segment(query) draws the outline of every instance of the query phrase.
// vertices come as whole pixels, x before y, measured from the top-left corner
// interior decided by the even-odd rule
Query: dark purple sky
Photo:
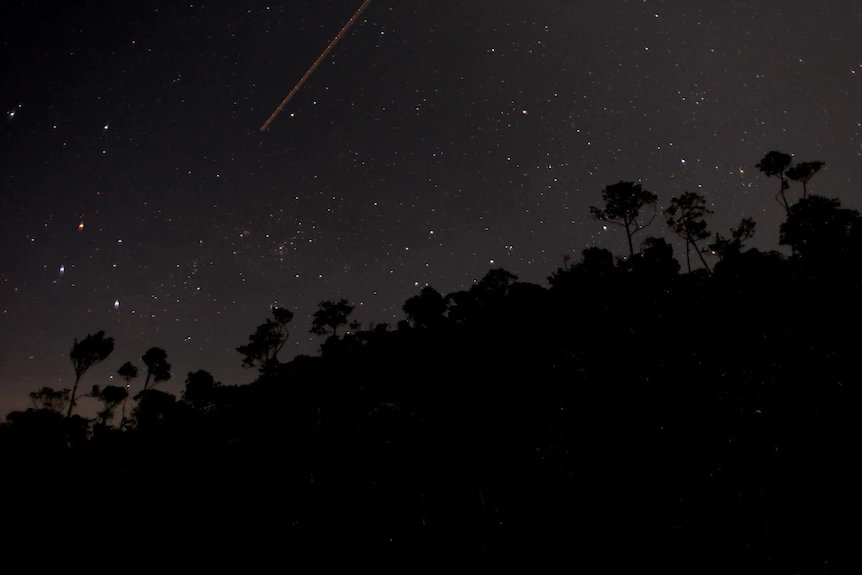
[[[28,392],[42,386],[70,387],[74,378],[68,355],[73,339],[103,329],[117,341],[113,356],[87,373],[82,385],[105,384],[124,361],[135,361],[150,345],[166,348],[175,376],[163,388],[177,394],[191,370],[206,369],[226,384],[252,381],[236,350],[276,303],[297,312],[283,359],[317,351],[321,338],[309,334],[310,316],[319,300],[348,297],[359,321],[398,323],[403,301],[428,283],[443,293],[464,289],[494,266],[540,284],[570,254],[595,245],[623,254],[623,238],[588,215],[606,184],[637,179],[664,203],[684,190],[703,193],[713,205],[712,230],[725,233],[745,215],[758,220],[757,248],[775,249],[782,211],[772,198],[776,186],[753,167],[773,148],[827,164],[810,188],[859,210],[862,173],[862,14],[856,2],[755,1],[376,0],[266,133],[257,130],[359,5],[360,0],[297,0],[278,2],[93,2],[16,2],[4,7],[2,43],[2,130],[0,134],[0,416],[28,405]],[[658,220],[653,234],[669,236]]]

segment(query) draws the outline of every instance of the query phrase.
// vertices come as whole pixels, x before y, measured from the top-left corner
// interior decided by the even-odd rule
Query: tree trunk
[[[701,251],[693,241],[692,244],[694,246],[695,250],[699,257],[704,267],[710,274],[712,273],[710,268],[705,259],[703,256],[702,249]]]
[[[82,374],[76,374],[76,378],[71,394],[69,407],[68,408],[66,417],[68,418],[71,417],[73,406],[74,408],[77,388],[79,383],[80,378]]]
[[[633,244],[632,237],[634,232],[630,232],[630,224],[626,222],[625,228],[627,236],[629,251],[630,249],[630,261],[634,256]]]
[[[780,184],[780,190],[779,194],[782,200],[778,203],[782,203],[782,204],[789,215],[789,205],[786,198],[785,191],[787,188],[786,180],[783,173],[779,174]]]
[[[685,245],[686,249],[686,259],[687,269],[688,273],[691,273],[690,254],[690,245],[694,243],[690,240],[687,240]]]

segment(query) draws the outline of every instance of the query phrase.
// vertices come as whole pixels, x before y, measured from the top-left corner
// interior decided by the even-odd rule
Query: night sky
[[[354,320],[397,324],[403,302],[429,283],[443,294],[465,288],[496,266],[542,286],[567,253],[577,258],[584,247],[599,246],[624,254],[624,236],[590,217],[589,206],[601,204],[601,188],[621,180],[639,181],[664,203],[684,191],[698,191],[712,204],[711,230],[724,233],[746,215],[759,222],[753,247],[775,249],[783,210],[772,198],[778,185],[753,167],[772,148],[827,164],[808,188],[859,210],[862,169],[862,14],[857,1],[775,1],[375,0],[266,132],[258,129],[362,2],[355,0],[310,0],[192,3],[94,0],[62,3],[14,2],[3,6],[0,153],[0,415],[29,406],[28,393],[42,386],[71,387],[75,377],[68,355],[73,339],[102,329],[117,342],[112,356],[83,376],[82,389],[108,384],[119,366],[155,345],[167,350],[174,378],[159,388],[179,394],[187,372],[204,368],[225,384],[249,383],[256,375],[235,351],[276,304],[296,312],[281,359],[317,351],[322,338],[309,333],[311,314],[320,300],[345,297],[355,304]],[[650,232],[671,238],[658,219]]]

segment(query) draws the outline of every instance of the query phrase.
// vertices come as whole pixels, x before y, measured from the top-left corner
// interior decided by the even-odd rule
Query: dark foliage
[[[859,212],[841,207],[840,200],[814,195],[801,199],[798,203],[791,207],[786,220],[780,227],[780,244],[791,246],[794,254],[812,263],[826,264],[837,267],[841,266],[858,246],[854,246],[851,237],[854,227],[858,227],[860,220]]]
[[[107,386],[101,389],[99,385],[94,385],[89,396],[99,400],[102,404],[103,408],[98,414],[99,422],[104,425],[113,418],[116,407],[126,400],[129,395],[128,391],[125,387],[115,386]]]
[[[704,257],[704,250],[698,246],[697,242],[709,238],[710,234],[707,230],[706,216],[713,212],[706,205],[706,197],[693,192],[686,192],[671,199],[670,205],[665,211],[666,223],[671,230],[685,241],[687,271],[691,272],[690,253],[692,248],[698,256],[704,268],[710,272],[709,266]]]
[[[267,373],[279,365],[277,355],[287,341],[289,334],[286,328],[287,324],[293,319],[293,312],[285,308],[271,307],[272,318],[267,318],[264,323],[259,325],[254,333],[249,336],[249,342],[238,347],[237,351],[243,356],[242,363],[243,367],[250,367],[257,366],[261,373]]]
[[[54,411],[60,413],[63,409],[70,398],[71,391],[68,389],[56,390],[50,387],[46,386],[36,391],[30,393],[30,398],[37,410],[43,410]]]
[[[171,365],[167,360],[167,352],[163,349],[156,347],[150,347],[141,358],[147,369],[143,390],[146,391],[150,389],[150,384],[154,385],[160,382],[168,381],[171,377],[170,369]],[[120,369],[127,368],[125,364]],[[123,377],[126,377],[126,373],[122,373]]]
[[[352,313],[354,306],[345,299],[341,298],[337,303],[330,300],[321,301],[313,315],[313,320],[310,332],[319,335],[335,336],[339,326],[348,324],[348,316]]]
[[[602,191],[602,198],[606,205],[602,208],[591,206],[590,211],[593,216],[605,222],[620,226],[624,229],[627,239],[630,257],[634,256],[633,236],[651,224],[655,216],[656,194],[643,189],[641,185],[633,182],[621,182],[605,187]],[[644,222],[641,211],[648,206],[652,206],[654,210],[652,215]]]
[[[89,334],[82,340],[75,339],[70,355],[75,375],[75,380],[70,394],[67,417],[71,417],[73,409],[77,400],[77,391],[80,380],[83,375],[89,368],[105,359],[112,353],[114,346],[113,338],[105,337],[105,331],[100,331],[94,334]]]
[[[732,258],[742,253],[745,241],[753,237],[755,232],[756,222],[751,218],[743,218],[738,226],[730,230],[730,237],[726,238],[719,233],[715,234],[714,242],[708,246],[712,253],[718,256],[721,261],[727,258]]]
[[[221,385],[206,371],[189,372],[182,400],[151,388],[140,394],[131,426],[87,433],[86,422],[48,409],[11,413],[0,433],[7,474],[19,494],[3,517],[26,539],[74,542],[104,559],[107,550],[173,562],[175,553],[201,567],[203,563],[224,567],[235,561],[251,571],[274,562],[301,571],[337,568],[409,573],[471,569],[486,572],[543,572],[560,569],[589,573],[844,573],[859,567],[857,547],[859,406],[860,244],[860,215],[831,200],[811,195],[790,207],[780,240],[792,247],[793,256],[742,248],[754,223],[734,233],[714,269],[682,273],[667,241],[649,237],[623,261],[602,248],[590,248],[549,276],[548,287],[522,282],[507,270],[495,269],[466,290],[443,295],[429,286],[403,304],[407,320],[391,331],[385,324],[337,335],[352,307],[323,301],[314,326],[329,337],[321,355],[277,363],[250,385]],[[83,530],[68,525],[101,525],[108,515],[121,529]],[[696,214],[691,237],[704,240]]]

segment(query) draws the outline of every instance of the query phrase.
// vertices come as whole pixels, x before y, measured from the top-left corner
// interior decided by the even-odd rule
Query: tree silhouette
[[[860,219],[859,213],[855,210],[842,208],[840,200],[817,195],[813,195],[802,199],[791,207],[786,221],[781,224],[779,244],[791,246],[793,253],[804,258],[816,257],[832,262],[848,246],[851,232]]]
[[[673,248],[664,238],[648,237],[640,244],[640,251],[630,261],[631,269],[647,274],[656,278],[668,278],[676,275],[680,268],[679,263],[673,255]]]
[[[581,290],[586,285],[585,278],[592,278],[592,283],[595,283],[597,279],[603,277],[607,278],[615,274],[618,270],[615,265],[613,253],[606,248],[590,247],[581,251],[581,261],[572,264],[568,263],[570,258],[564,258],[564,267],[559,268],[547,278],[551,287],[564,293],[570,293]]]
[[[182,399],[198,409],[205,410],[212,408],[215,402],[215,395],[220,384],[216,382],[212,374],[205,370],[198,370],[188,374],[185,388]]]
[[[582,250],[582,260],[577,266],[583,269],[585,273],[592,275],[607,275],[612,274],[615,270],[613,253],[604,248],[592,247]]]
[[[117,373],[124,379],[126,383],[126,387],[130,387],[130,381],[136,378],[138,374],[138,367],[131,363],[127,361],[119,368],[118,367]]]
[[[773,150],[767,153],[756,166],[759,169],[768,177],[776,176],[780,181],[780,189],[774,198],[789,212],[789,205],[785,195],[785,192],[789,186],[787,181],[786,172],[790,166],[792,161],[792,156],[782,152]]]
[[[12,430],[20,443],[17,447],[19,451],[19,456],[24,455],[29,469],[38,469],[45,464],[50,465],[55,457],[66,451],[70,447],[76,447],[82,445],[87,441],[89,424],[87,419],[77,415],[66,417],[58,410],[46,408],[30,408],[24,411],[13,411],[6,415],[6,424],[0,424],[0,432],[7,431]],[[13,455],[6,447],[10,447],[8,443],[1,441],[8,435],[0,433],[0,446],[4,457],[4,487],[8,486],[5,481],[14,474],[16,465],[10,465],[9,457]],[[4,516],[8,522],[7,508],[15,497],[7,497],[4,503]],[[39,497],[46,497],[47,490],[39,493]],[[19,490],[12,489],[11,493],[19,494]]]
[[[172,365],[167,362],[167,355],[165,350],[157,347],[150,347],[141,358],[147,369],[147,374],[144,384],[143,391],[148,391],[151,380],[153,385],[157,383],[169,380],[171,376],[170,370]]]
[[[311,332],[318,335],[329,335],[336,336],[338,327],[348,323],[348,317],[355,307],[342,297],[337,303],[330,300],[321,301],[318,305],[318,310],[314,312],[313,317]]]
[[[113,418],[114,412],[117,406],[127,398],[129,394],[125,387],[117,386],[107,386],[102,390],[99,385],[94,385],[89,396],[99,399],[103,405],[103,409],[97,415],[102,425],[106,425],[109,420]]]
[[[637,233],[651,224],[656,215],[655,208],[657,197],[654,193],[642,189],[641,184],[621,181],[603,188],[602,195],[606,207],[602,208],[591,206],[590,211],[593,216],[603,221],[623,227],[626,233],[630,257],[634,257],[634,247],[632,237]],[[645,223],[640,223],[641,210],[647,206],[653,206],[654,212]]]
[[[289,335],[286,326],[293,318],[293,314],[290,310],[280,307],[272,307],[271,312],[274,317],[266,319],[264,323],[259,325],[254,333],[249,336],[249,343],[236,348],[239,353],[243,355],[242,364],[245,368],[257,365],[262,373],[278,363],[277,355],[287,340]]]
[[[437,326],[443,321],[446,308],[446,304],[442,295],[431,286],[424,286],[419,294],[408,298],[403,305],[402,308],[408,319],[415,328],[432,328]]]
[[[745,241],[754,236],[755,222],[751,217],[742,219],[737,227],[731,229],[731,234],[729,238],[723,237],[720,233],[716,232],[714,242],[708,245],[710,250],[718,256],[720,261],[741,253]]]
[[[73,408],[76,403],[76,394],[80,379],[89,368],[107,358],[114,349],[114,338],[105,337],[105,331],[100,331],[94,334],[89,334],[81,341],[74,339],[73,346],[70,352],[70,358],[73,364],[75,375],[75,381],[71,392],[69,405],[66,416],[71,417]]]
[[[687,270],[691,273],[690,254],[690,249],[694,249],[706,270],[711,271],[703,255],[703,251],[696,243],[710,237],[710,233],[707,228],[706,216],[713,212],[706,207],[706,200],[702,195],[692,192],[685,192],[679,196],[672,198],[669,207],[665,210],[667,226],[685,241]]]
[[[807,198],[807,184],[825,164],[823,161],[814,161],[812,162],[802,162],[795,165],[787,170],[787,178],[794,181],[800,181],[803,186],[803,199]]]
[[[816,193],[791,205],[779,239],[793,254],[742,248],[756,227],[750,217],[711,244],[722,259],[711,274],[699,268],[683,276],[669,240],[637,235],[634,256],[618,259],[607,248],[584,248],[581,260],[548,277],[548,290],[499,268],[445,298],[429,286],[403,304],[406,319],[392,332],[382,324],[344,335],[347,310],[327,301],[316,319],[327,338],[319,357],[299,356],[249,384],[222,386],[207,370],[189,371],[181,401],[147,383],[125,434],[65,412],[69,392],[44,388],[31,394],[36,409],[10,413],[0,425],[0,453],[3,457],[4,522],[43,548],[46,540],[35,535],[47,525],[70,525],[93,510],[93,494],[110,503],[118,492],[133,494],[137,508],[158,510],[125,523],[117,537],[134,541],[175,528],[184,544],[169,551],[194,555],[202,545],[230,540],[225,550],[240,559],[271,549],[263,564],[289,551],[292,564],[321,567],[334,540],[351,545],[335,558],[353,564],[368,557],[381,570],[442,571],[450,565],[468,565],[479,571],[548,571],[573,556],[583,572],[645,570],[653,566],[684,573],[851,572],[858,558],[854,505],[862,474],[854,458],[860,434],[857,343],[852,329],[862,321],[859,299],[862,215]],[[696,196],[672,201],[669,215],[680,231],[698,231],[707,211]],[[104,424],[124,390],[94,387]],[[287,334],[274,329],[262,342],[256,362],[276,355]],[[91,531],[66,529],[61,542],[92,549]],[[129,383],[138,371],[128,362],[118,371]],[[274,534],[280,545],[271,545],[273,516],[287,526]],[[285,324],[291,314],[279,311],[267,325]],[[343,517],[364,517],[360,529]],[[128,550],[109,541],[98,548]],[[697,247],[710,241],[697,233]]]
[[[47,410],[61,413],[70,397],[70,389],[54,390],[53,388],[45,386],[38,390],[29,394],[30,398],[36,409]]]
[[[176,405],[176,396],[159,390],[152,389],[148,389],[138,394],[138,403],[133,412],[133,416],[138,430],[150,431],[163,423],[170,415]]]
[[[478,296],[480,300],[495,299],[505,296],[513,283],[518,280],[518,276],[502,268],[496,268],[488,271],[476,284],[471,287],[471,291]]]

